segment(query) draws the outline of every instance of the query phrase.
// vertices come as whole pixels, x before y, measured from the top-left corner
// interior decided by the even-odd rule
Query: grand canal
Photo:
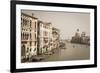
[[[55,51],[55,53],[46,57],[45,59],[41,60],[42,62],[45,61],[63,61],[67,60],[65,61],[70,60],[85,60],[90,58],[90,46],[89,45],[75,44],[70,43],[66,43],[66,48],[65,49],[59,48],[59,49]]]

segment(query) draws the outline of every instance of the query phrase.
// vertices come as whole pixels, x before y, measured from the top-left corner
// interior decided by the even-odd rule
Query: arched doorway
[[[25,57],[25,53],[26,53],[25,49],[25,45],[22,45],[21,48],[21,57]]]

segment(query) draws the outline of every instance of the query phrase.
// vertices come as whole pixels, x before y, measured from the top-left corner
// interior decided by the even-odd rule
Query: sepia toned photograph
[[[97,6],[87,5],[70,4],[54,3],[39,2],[27,1],[11,1],[11,72],[20,72],[39,71],[52,70],[67,69],[84,68],[97,67],[97,29],[96,31],[97,27]]]
[[[66,61],[83,60],[89,60],[90,58],[90,13],[78,12],[72,12],[56,11],[52,11],[34,10],[28,10],[22,9],[21,12],[21,63],[39,62],[43,62],[60,61]]]

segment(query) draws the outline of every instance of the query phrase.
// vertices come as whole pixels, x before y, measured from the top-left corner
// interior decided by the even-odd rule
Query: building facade
[[[52,27],[52,24],[49,22],[44,22],[39,20],[35,17],[32,15],[33,16],[29,15],[25,14],[26,13],[21,13],[21,57],[22,61],[24,59],[28,59],[28,61],[30,61],[38,55],[44,54],[48,53],[57,48],[59,48],[59,39],[60,35],[59,33],[59,29]]]
[[[23,59],[24,58],[28,58],[32,56],[37,55],[37,27],[38,19],[32,16],[26,15],[28,14],[21,13],[21,58]]]
[[[52,27],[52,49],[56,49],[59,48],[60,37],[60,33],[59,29],[58,29],[54,27]]]
[[[83,32],[80,34],[76,32],[74,36],[72,37],[71,42],[74,43],[85,44],[90,45],[90,37],[85,35],[87,34],[84,32]]]
[[[39,21],[39,45],[40,43],[39,48],[39,54],[41,54],[51,51],[51,47],[50,43],[52,40],[52,28],[51,23],[43,22],[44,21]]]

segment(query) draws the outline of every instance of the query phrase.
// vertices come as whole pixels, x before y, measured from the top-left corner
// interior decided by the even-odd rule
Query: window
[[[36,33],[35,36],[35,41],[37,38],[36,37]]]
[[[27,48],[27,54],[29,52],[29,48]]]
[[[23,33],[23,39],[28,40],[29,36],[29,34],[27,33]]]
[[[28,20],[24,19],[23,20],[23,26],[27,26],[28,24]]]
[[[27,38],[27,34],[25,32],[24,36],[25,34],[25,41]]]
[[[23,33],[21,33],[21,39],[23,39],[22,36],[23,38]]]
[[[32,49],[30,47],[30,53]]]
[[[30,41],[30,46],[32,46],[32,41]]]
[[[34,45],[36,46],[36,40]]]
[[[22,36],[23,40],[25,36],[23,32]]]
[[[27,41],[29,38],[29,34],[27,32],[26,37],[27,35]]]
[[[30,32],[30,39],[32,39],[32,36]]]
[[[25,22],[24,18],[23,21],[23,27],[25,23]]]
[[[36,31],[36,21],[35,23],[35,33]]]
[[[21,27],[23,23],[23,21],[22,16],[21,18]]]
[[[27,20],[25,18],[25,27],[27,24]]]

